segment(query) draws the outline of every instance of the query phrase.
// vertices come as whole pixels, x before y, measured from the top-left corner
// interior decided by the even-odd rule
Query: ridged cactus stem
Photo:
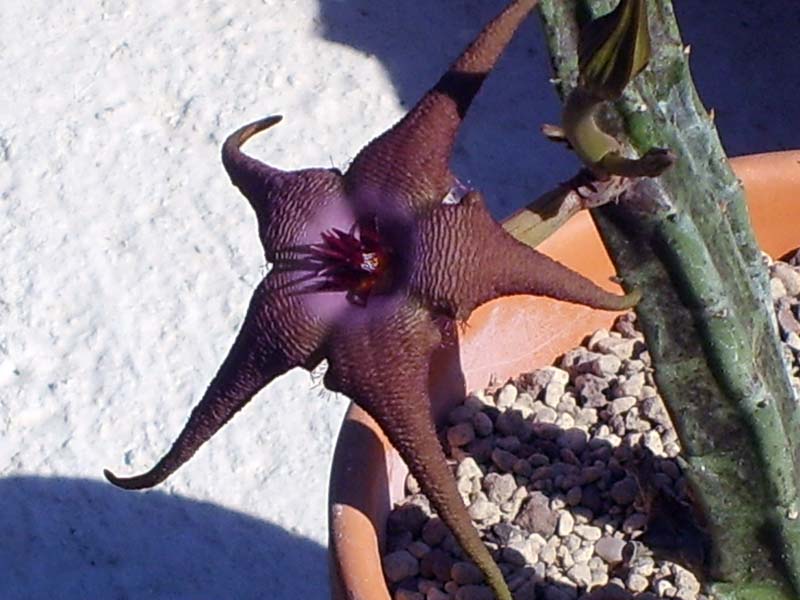
[[[800,527],[798,497],[800,486],[800,411],[782,361],[765,267],[750,226],[743,192],[728,163],[713,124],[699,100],[690,78],[688,63],[670,0],[646,0],[652,47],[651,63],[625,90],[621,99],[600,113],[599,124],[622,144],[623,152],[640,155],[651,147],[669,148],[678,159],[660,178],[636,180],[621,203],[592,211],[620,273],[629,284],[645,292],[636,310],[652,357],[657,384],[675,424],[682,445],[685,468],[710,544],[698,573],[718,599],[792,600],[800,597]],[[578,81],[577,38],[581,23],[611,11],[617,0],[542,0],[541,12],[562,98],[568,96]]]

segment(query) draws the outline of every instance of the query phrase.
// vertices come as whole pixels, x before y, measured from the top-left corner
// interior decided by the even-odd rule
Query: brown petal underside
[[[457,131],[472,100],[520,24],[535,6],[538,0],[517,0],[504,9],[475,39],[436,84],[399,123],[365,147],[354,160],[345,177],[349,190],[367,189],[371,193],[389,197],[393,202],[408,202],[413,208],[424,209],[437,205],[449,191],[455,181],[448,166]]]
[[[298,301],[280,290],[276,291],[269,289],[276,287],[269,278],[259,286],[254,294],[241,329],[228,355],[201,400],[192,412],[181,433],[166,455],[149,472],[129,478],[119,478],[106,469],[103,473],[112,484],[125,489],[142,489],[152,487],[162,482],[193,456],[195,452],[241,409],[268,383],[291,368],[303,364],[318,348],[321,338],[298,308]],[[301,318],[306,323],[298,324]]]
[[[458,204],[444,206],[419,221],[418,246],[415,251],[418,258],[411,280],[411,291],[425,304],[459,319],[466,319],[474,308],[490,300],[504,296],[518,294],[539,295],[607,310],[622,310],[635,305],[639,297],[637,292],[623,296],[606,291],[581,275],[513,238],[489,214],[479,193],[471,192]]]
[[[466,553],[483,571],[494,589],[505,589],[502,576],[474,527],[459,494],[434,429],[428,387],[428,376],[431,354],[440,342],[439,332],[426,310],[405,305],[397,308],[393,314],[366,316],[361,322],[344,327],[334,334],[329,355],[330,366],[325,381],[326,387],[346,394],[375,420],[404,460],[439,516],[448,526]]]

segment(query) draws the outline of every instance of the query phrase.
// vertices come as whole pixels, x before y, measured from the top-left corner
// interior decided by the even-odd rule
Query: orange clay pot
[[[618,314],[533,296],[514,296],[491,302],[476,310],[456,340],[437,356],[431,369],[431,392],[435,415],[441,415],[468,390],[481,389],[492,380],[502,382],[519,374],[552,363],[557,357],[575,346],[596,329],[609,327]],[[329,495],[329,554],[332,597],[337,600],[391,600],[382,570],[380,549],[383,542],[387,517],[392,505],[403,497],[406,467],[372,419],[356,406],[351,404],[340,432],[332,466]],[[746,191],[751,220],[762,249],[774,257],[780,257],[800,246],[800,150],[736,157],[731,162]],[[582,211],[539,246],[539,250],[612,290],[620,290],[608,280],[615,272],[587,211]]]

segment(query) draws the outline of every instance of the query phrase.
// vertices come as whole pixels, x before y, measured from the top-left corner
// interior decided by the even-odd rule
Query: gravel
[[[632,312],[619,316],[612,329],[595,331],[584,346],[566,352],[556,365],[544,367],[492,390],[474,392],[450,414],[444,436],[451,451],[458,488],[470,514],[502,570],[516,600],[593,600],[677,598],[683,600],[706,600],[697,577],[681,565],[658,557],[642,541],[654,495],[671,499],[676,510],[687,510],[686,484],[677,458],[681,447],[654,382],[650,358]],[[384,568],[396,600],[493,600],[480,572],[464,555],[445,525],[433,513],[412,478],[408,481],[409,496],[392,511]],[[769,261],[770,285],[788,371],[800,397],[800,252],[787,263]]]

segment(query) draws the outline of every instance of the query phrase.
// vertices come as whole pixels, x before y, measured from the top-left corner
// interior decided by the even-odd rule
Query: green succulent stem
[[[578,45],[580,21],[610,14],[613,0],[542,0],[541,12],[562,98],[566,98],[566,111],[580,115],[581,135],[599,121],[623,154],[644,153],[655,147],[670,148],[678,160],[657,179],[637,179],[628,190],[625,201],[591,211],[623,279],[646,293],[635,309],[653,361],[656,380],[681,441],[685,472],[700,512],[708,549],[696,570],[712,593],[723,600],[786,600],[800,597],[800,526],[798,500],[800,485],[800,412],[782,360],[764,263],[750,226],[743,192],[729,165],[712,122],[696,94],[670,0],[647,0],[646,5],[652,48],[649,68],[633,80],[616,102],[594,105],[580,93]],[[578,149],[579,158],[596,161],[602,142],[590,134],[590,150]]]

